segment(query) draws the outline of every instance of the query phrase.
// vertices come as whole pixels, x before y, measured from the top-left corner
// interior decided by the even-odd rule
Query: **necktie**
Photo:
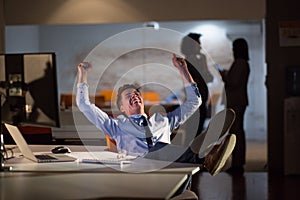
[[[148,146],[149,150],[152,146],[153,148],[152,135],[150,128],[149,129],[148,123],[146,117],[142,115],[140,118],[141,122],[141,125],[145,128],[146,134],[146,139]]]

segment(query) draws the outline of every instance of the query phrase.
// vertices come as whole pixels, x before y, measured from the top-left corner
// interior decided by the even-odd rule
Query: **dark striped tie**
[[[148,125],[148,122],[145,116],[142,115],[140,118],[141,122],[141,125],[145,128],[146,134],[146,139],[148,146],[149,149],[153,147],[152,136],[151,130],[150,129]]]

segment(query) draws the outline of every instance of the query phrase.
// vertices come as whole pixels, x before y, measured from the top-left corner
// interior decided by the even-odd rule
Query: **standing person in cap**
[[[199,126],[197,131],[196,136],[200,134],[203,130],[205,121],[208,115],[208,105],[207,105],[209,97],[209,91],[206,83],[213,81],[213,77],[211,73],[210,73],[208,69],[206,56],[201,52],[201,42],[200,40],[201,34],[195,33],[190,33],[182,39],[181,46],[181,53],[184,55],[187,62],[188,69],[197,85],[200,91],[201,91],[202,103],[198,110],[190,119],[187,123],[195,123],[198,119],[198,115],[200,114]]]

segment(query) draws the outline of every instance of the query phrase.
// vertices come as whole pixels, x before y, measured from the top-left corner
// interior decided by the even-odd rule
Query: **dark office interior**
[[[300,151],[300,127],[299,123],[300,115],[300,79],[300,59],[299,55],[300,49],[300,18],[298,2],[294,0],[280,0],[276,1],[266,0],[258,0],[246,2],[235,0],[223,2],[217,2],[192,0],[184,2],[179,0],[152,1],[142,0],[117,0],[113,1],[107,0],[88,0],[84,1],[76,0],[52,0],[48,2],[31,0],[27,1],[17,0],[0,0],[0,54],[7,54],[7,48],[15,45],[4,43],[8,37],[6,28],[10,26],[28,26],[37,25],[41,26],[80,25],[143,23],[153,21],[162,22],[214,20],[252,21],[259,21],[262,25],[264,48],[266,72],[264,86],[266,90],[266,123],[264,141],[252,142],[247,143],[248,152],[244,175],[234,175],[223,172],[213,177],[205,172],[194,175],[191,188],[197,195],[199,199],[292,199],[298,194],[300,167],[300,159],[298,155]],[[52,142],[51,133],[51,128],[45,127],[37,129],[23,128],[25,135],[32,143],[47,144],[59,144],[68,145],[79,144],[78,141],[65,141],[61,138]],[[83,59],[91,49],[86,49],[81,55],[75,55],[77,60]],[[43,46],[37,42],[33,46]],[[61,59],[61,53],[55,59]],[[105,35],[110,36],[105,30]],[[97,6],[101,7],[98,12]],[[55,30],[59,33],[59,28]],[[105,141],[101,144],[106,145]],[[57,66],[58,69],[63,66]]]

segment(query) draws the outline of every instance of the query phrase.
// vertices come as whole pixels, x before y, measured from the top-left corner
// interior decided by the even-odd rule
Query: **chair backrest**
[[[72,103],[75,102],[75,95],[71,93],[67,93],[69,94],[61,94],[60,97],[60,103],[61,109],[68,109],[72,107]]]
[[[96,94],[98,95],[92,96],[90,94],[90,99],[91,103],[93,103],[99,107],[102,107],[104,105],[105,101],[105,97],[102,95]]]
[[[114,152],[117,152],[117,149],[116,142],[111,138],[107,135],[105,135],[106,138],[107,150]]]
[[[158,103],[159,101],[159,94],[156,92],[149,91],[145,92],[142,92],[143,100],[148,103]]]
[[[71,108],[73,105],[74,104],[75,106],[76,95],[71,93],[62,93],[60,96],[60,105],[62,110]],[[100,107],[105,104],[105,97],[102,95],[97,94],[95,95],[90,95],[89,98],[91,102]]]
[[[103,96],[104,96],[104,100],[107,102],[111,102],[116,100],[116,95],[113,90],[100,90],[99,94]]]

